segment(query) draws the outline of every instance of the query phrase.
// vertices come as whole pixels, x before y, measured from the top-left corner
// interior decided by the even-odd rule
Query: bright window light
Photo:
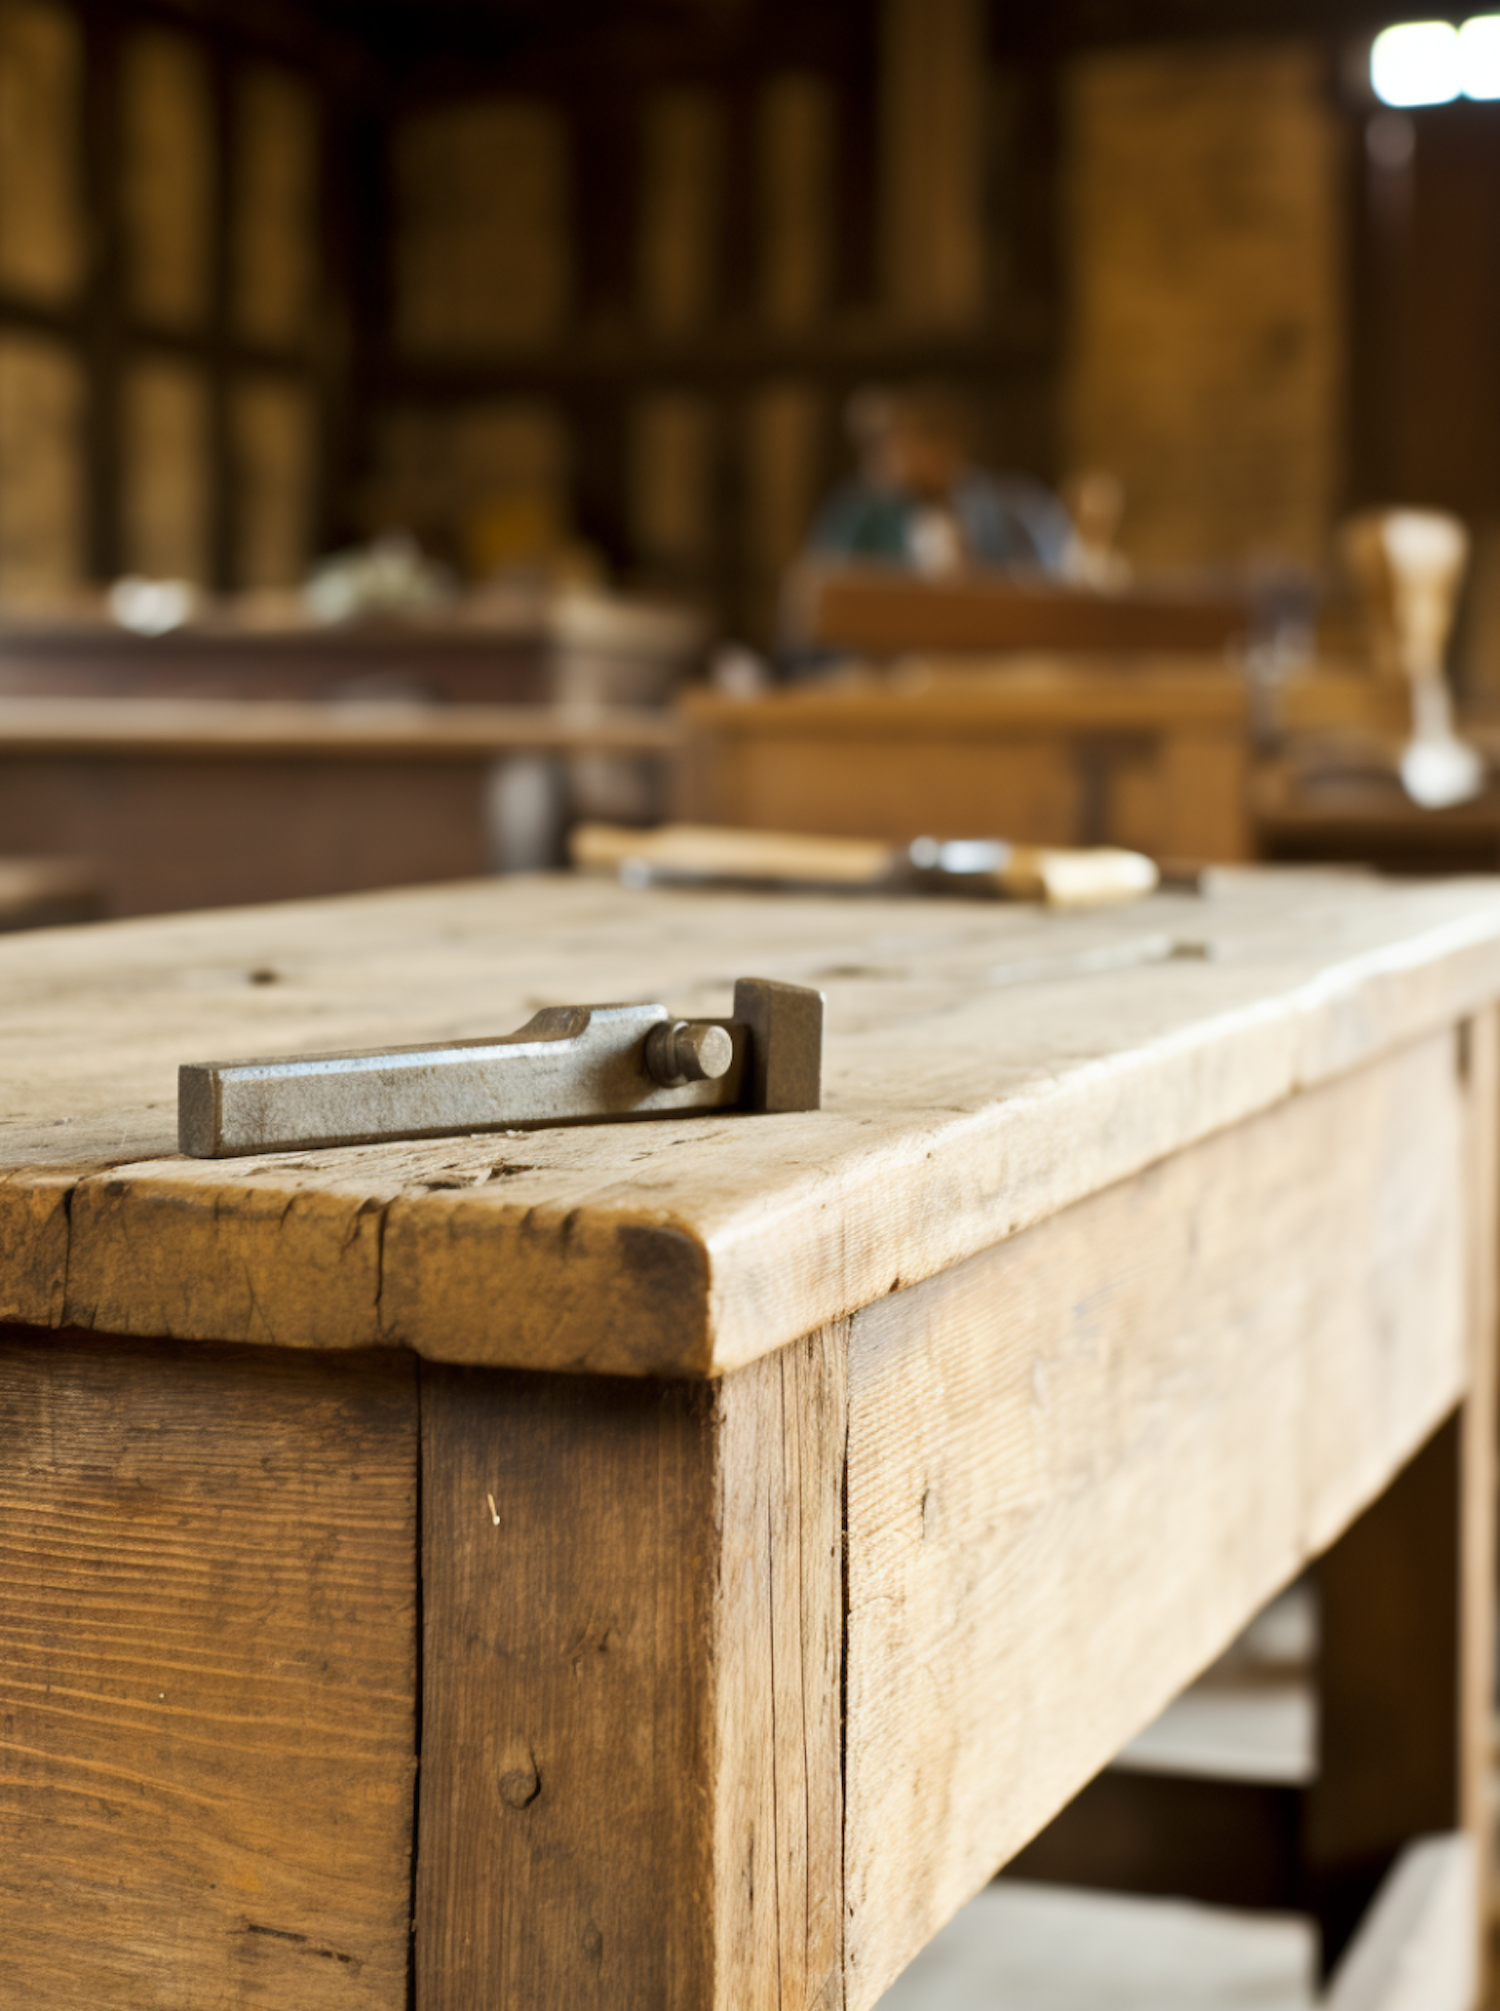
[[[1449,22],[1425,21],[1392,26],[1375,37],[1371,52],[1371,83],[1376,97],[1389,106],[1403,108],[1451,102],[1461,94],[1459,34]]]
[[[1500,99],[1500,15],[1491,14],[1474,17],[1465,22],[1458,35],[1460,81],[1463,94],[1469,98],[1483,100]]]

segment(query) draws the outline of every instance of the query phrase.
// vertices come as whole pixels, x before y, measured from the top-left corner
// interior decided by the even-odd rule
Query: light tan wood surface
[[[887,677],[868,675],[741,699],[695,690],[679,701],[687,736],[678,771],[678,813],[687,821],[909,841],[918,835],[997,836],[1042,845],[1114,844],[1168,858],[1228,861],[1250,858],[1248,696],[1242,676],[1218,659],[1024,657],[1001,669],[992,657],[964,670],[952,658],[915,659]]]
[[[1459,1402],[1468,1382],[1465,1087],[1446,1031],[1207,1140],[924,1285],[856,1315],[850,1349],[848,1698],[846,1888],[851,2006],[868,2005],[960,1903],[1224,1647],[1239,1625],[1331,1541]]]
[[[1500,988],[1500,891],[1482,882],[1393,888],[1351,876],[1228,875],[1210,897],[1172,895],[1086,918],[970,902],[707,897],[548,878],[149,922],[0,943],[0,1063],[14,1090],[0,1129],[0,1312],[34,1324],[306,1346],[402,1345],[447,1360],[625,1372],[718,1373],[941,1270],[1176,1150],[1468,1014]],[[659,998],[676,1009],[721,1013],[740,974],[821,985],[829,999],[824,1110],[792,1116],[701,1118],[188,1164],[175,1155],[175,1069],[185,1060],[308,1051],[510,1030],[543,1003]]]

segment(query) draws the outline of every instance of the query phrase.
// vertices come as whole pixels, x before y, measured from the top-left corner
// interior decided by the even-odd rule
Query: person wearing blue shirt
[[[819,511],[808,540],[808,557],[895,564],[931,577],[977,568],[1056,576],[1064,571],[1074,526],[1062,502],[1040,482],[1018,473],[991,474],[975,467],[969,459],[962,416],[953,400],[939,390],[860,393],[850,405],[850,426],[862,453],[860,474],[835,490]]]

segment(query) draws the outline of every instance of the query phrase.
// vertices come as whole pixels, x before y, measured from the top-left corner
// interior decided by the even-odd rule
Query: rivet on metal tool
[[[653,1027],[646,1042],[646,1062],[650,1074],[661,1086],[673,1086],[690,1081],[718,1080],[728,1073],[734,1057],[733,1040],[725,1027],[714,1023],[677,1020]]]

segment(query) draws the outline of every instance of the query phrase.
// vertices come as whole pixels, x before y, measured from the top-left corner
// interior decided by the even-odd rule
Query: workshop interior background
[[[1500,118],[1467,101],[1425,112],[1415,163],[1377,122],[1362,13],[1318,0],[1278,8],[1102,0],[1028,10],[971,0],[636,0],[635,4],[254,5],[227,0],[150,7],[0,0],[0,597],[32,599],[127,571],[260,591],[294,587],[315,554],[399,525],[470,579],[537,561],[706,603],[726,632],[766,640],[781,573],[847,454],[841,407],[861,383],[938,376],[968,391],[987,455],[1056,482],[1076,467],[1108,467],[1126,486],[1122,548],[1147,566],[1323,561],[1334,520],[1353,503],[1391,497],[1458,510],[1480,531],[1500,514],[1500,280],[1485,253],[1500,209]]]

